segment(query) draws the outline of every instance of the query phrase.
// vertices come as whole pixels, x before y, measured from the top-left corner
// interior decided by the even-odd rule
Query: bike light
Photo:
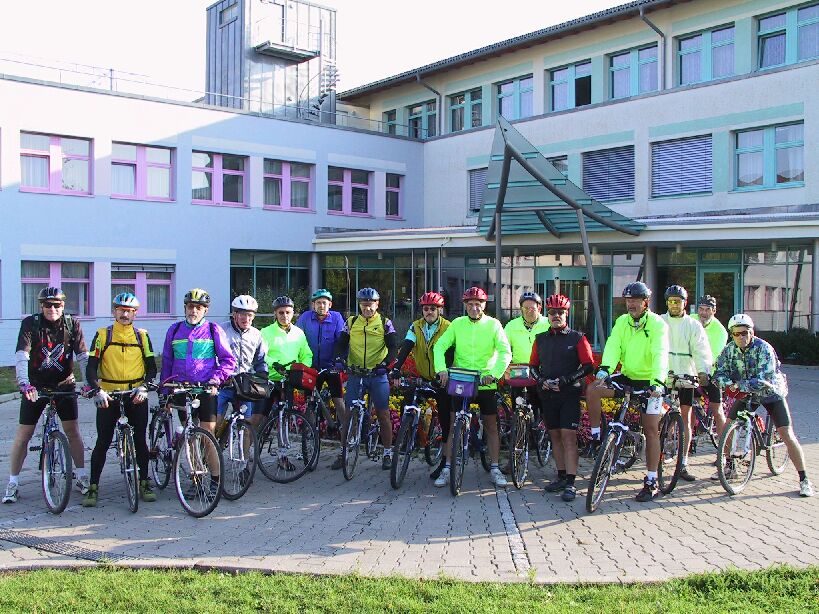
[[[200,400],[198,399],[193,399],[191,402],[191,406],[193,409],[197,409],[200,405]]]

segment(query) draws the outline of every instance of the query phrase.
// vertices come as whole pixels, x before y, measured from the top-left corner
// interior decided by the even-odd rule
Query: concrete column
[[[811,300],[811,331],[814,333],[819,333],[819,239],[814,239],[813,243],[812,258],[812,277]]]
[[[652,296],[649,303],[651,310],[656,312],[657,297],[660,289],[656,288],[657,280],[657,250],[656,246],[647,245],[644,249],[643,274],[643,281],[652,291]]]
[[[321,281],[320,256],[318,253],[314,252],[310,254],[310,287],[311,293],[316,291],[320,287]]]

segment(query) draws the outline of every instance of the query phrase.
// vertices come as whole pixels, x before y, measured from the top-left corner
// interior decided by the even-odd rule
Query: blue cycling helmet
[[[112,302],[113,307],[122,307],[131,308],[136,310],[140,307],[140,303],[136,296],[133,293],[125,292],[117,294],[113,299]]]
[[[380,297],[379,293],[375,289],[368,287],[366,287],[359,290],[357,294],[357,299],[360,301],[379,301]]]

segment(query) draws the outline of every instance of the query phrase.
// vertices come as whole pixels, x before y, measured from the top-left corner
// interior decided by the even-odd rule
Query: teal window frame
[[[411,105],[407,107],[408,123],[408,133],[410,137],[423,139],[433,137],[437,135],[437,103],[434,99]]]
[[[657,42],[609,55],[610,86],[609,91],[611,99],[621,99],[659,90],[659,48]],[[640,67],[653,64],[655,73],[655,86],[651,89],[640,89]],[[624,95],[615,95],[615,74],[624,70],[629,70],[629,93]],[[655,52],[654,57],[647,59],[640,59],[640,52],[653,48]],[[630,57],[628,64],[615,66],[615,59],[626,56]]]
[[[805,167],[804,160],[804,122],[799,121],[735,131],[734,137],[734,191],[748,191],[794,187],[801,187],[805,185],[804,178]],[[802,179],[793,181],[778,181],[777,172],[777,153],[781,151],[796,148],[802,149]],[[740,155],[762,154],[762,184],[739,186]],[[802,127],[802,139],[776,143],[776,129],[797,125]],[[740,135],[758,131],[762,131],[762,142],[758,145],[740,147],[739,143]]]
[[[549,107],[551,111],[558,111],[575,108],[591,104],[591,78],[592,73],[591,60],[582,61],[549,70]],[[589,77],[589,102],[578,105],[576,100],[577,88],[577,79]],[[566,84],[566,106],[556,107],[555,87]],[[565,70],[566,72],[565,78],[556,75]],[[587,67],[588,72],[585,72]]]
[[[819,51],[815,54],[800,58],[799,43],[802,28],[814,26],[819,27],[819,3],[810,3],[765,14],[757,17],[757,51],[758,57],[757,64],[758,70],[765,70],[809,60],[819,58]],[[763,47],[765,42],[782,35],[785,40],[785,47],[784,62],[762,66],[763,56]],[[781,25],[766,28],[762,25],[764,20],[780,16],[785,17]],[[800,12],[817,7],[816,15],[800,19]]]
[[[483,103],[482,89],[480,87],[454,94],[449,96],[449,106],[450,132],[458,132],[466,129],[478,127],[483,125],[482,113]],[[478,114],[481,118],[480,122],[476,125],[473,120],[476,106],[480,112]],[[455,116],[459,111],[462,114],[460,127],[456,128]],[[461,96],[464,100],[456,102]],[[468,119],[469,125],[466,124]]]
[[[497,115],[502,116],[509,120],[521,119],[533,116],[534,112],[533,105],[534,85],[533,74],[529,74],[500,82],[495,84],[497,107]],[[503,103],[506,99],[511,99],[513,113],[509,116],[501,114]],[[525,112],[523,102],[528,97],[528,113]],[[508,85],[512,87],[507,91],[503,91],[503,88]],[[524,83],[528,80],[528,84]]]
[[[677,57],[678,79],[679,85],[687,85],[709,81],[734,75],[736,70],[735,61],[735,25],[731,23],[706,30],[678,37],[677,42]],[[730,46],[732,49],[732,71],[727,74],[714,76],[713,71],[715,50]],[[683,64],[684,58],[700,53],[700,73],[699,78],[695,80],[683,81]],[[730,40],[714,41],[714,33],[721,32],[729,29],[734,30],[733,35]],[[687,49],[682,49],[683,43],[697,38],[701,38],[699,46]]]
[[[397,134],[397,110],[393,109],[383,113],[383,120],[385,127],[385,133],[393,135]]]

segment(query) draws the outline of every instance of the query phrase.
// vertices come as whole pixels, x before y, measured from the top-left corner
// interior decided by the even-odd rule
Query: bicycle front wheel
[[[773,475],[780,475],[785,469],[789,460],[789,453],[787,447],[772,424],[768,427],[771,429],[770,438],[770,443],[766,450],[766,458],[769,469]]]
[[[750,420],[732,420],[725,428],[719,443],[717,464],[718,476],[721,484],[728,494],[733,495],[739,494],[746,487],[752,476],[757,452],[757,447]]]
[[[199,518],[209,515],[217,506],[222,494],[222,454],[214,435],[199,427],[192,427],[186,431],[175,454],[173,466],[177,496],[184,510],[192,516]]]
[[[168,486],[173,469],[173,461],[174,451],[171,445],[173,435],[172,430],[172,420],[169,415],[162,415],[158,412],[153,415],[149,429],[149,439],[150,443],[149,454],[149,465],[152,478],[157,487],[161,490]]]
[[[126,427],[121,430],[119,438],[119,453],[120,465],[124,480],[129,508],[132,513],[137,513],[139,501],[138,494],[139,478],[135,447],[132,432],[130,427]]]
[[[223,496],[229,500],[237,500],[247,492],[253,480],[256,471],[258,455],[258,441],[254,430],[249,422],[243,419],[231,420],[228,428],[224,429],[219,441],[220,447],[223,451]]]
[[[60,514],[66,507],[70,497],[70,491],[73,471],[69,445],[67,438],[62,432],[56,430],[45,434],[42,451],[42,490],[46,505],[52,514]]]
[[[300,412],[289,409],[273,412],[263,426],[258,437],[259,443],[259,468],[268,479],[278,483],[287,483],[295,481],[307,473],[308,467],[313,460],[316,438],[315,428]]]
[[[349,481],[353,478],[359,454],[362,418],[359,414],[359,410],[352,410],[348,420],[346,440],[342,443],[342,468],[345,479]]]
[[[610,478],[614,470],[614,466],[619,455],[619,447],[617,444],[617,433],[613,432],[609,432],[604,440],[598,453],[589,479],[589,483],[586,500],[586,508],[589,513],[593,513],[598,508],[604,494]]]
[[[406,474],[413,450],[414,446],[413,430],[414,418],[414,414],[405,414],[400,425],[397,437],[393,447],[390,471],[390,483],[393,489],[399,489]]]
[[[509,438],[511,461],[511,470],[513,482],[516,488],[520,489],[524,485],[528,471],[529,449],[529,418],[516,413],[514,417]]]
[[[463,418],[456,419],[453,429],[452,452],[450,475],[450,490],[452,495],[457,497],[459,495],[463,482],[465,467],[468,457],[468,440],[469,436],[468,431],[469,425]]]
[[[676,411],[670,411],[661,419],[660,430],[660,457],[658,465],[658,485],[663,494],[670,494],[677,484],[682,467],[684,447],[684,422],[680,413]]]

